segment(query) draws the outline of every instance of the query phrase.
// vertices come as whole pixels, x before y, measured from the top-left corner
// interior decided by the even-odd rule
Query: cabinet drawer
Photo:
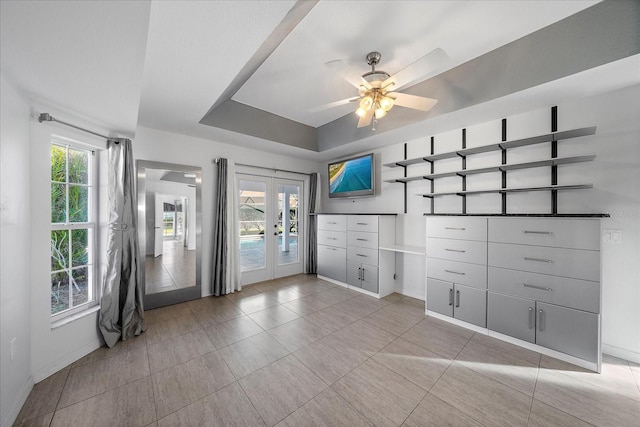
[[[349,215],[347,219],[347,226],[348,230],[358,231],[373,232],[378,232],[378,216],[374,215]]]
[[[328,277],[341,282],[346,282],[346,249],[342,248],[338,248],[330,246],[318,245],[317,248],[318,252],[317,257],[317,274]]]
[[[488,243],[488,265],[492,266],[552,275],[575,278],[599,282],[600,278],[600,251],[594,251],[571,249],[496,243]]]
[[[600,284],[596,282],[569,278],[493,267],[488,267],[488,286],[489,290],[518,297],[541,301],[591,312],[596,313],[600,312]]]
[[[346,248],[346,232],[340,231],[318,230],[317,237],[317,244],[322,245],[333,246],[337,247]]]
[[[487,261],[487,247],[486,242],[449,239],[433,238],[427,238],[426,254],[430,257],[485,265]]]
[[[487,280],[487,269],[485,265],[472,264],[446,260],[431,258],[427,258],[427,277],[465,285],[486,290]]]
[[[526,341],[535,343],[535,301],[488,292],[487,325],[488,329]]]
[[[346,217],[343,215],[319,215],[317,222],[318,230],[342,231],[346,231]]]
[[[487,237],[487,219],[479,217],[427,217],[426,229],[427,237],[457,239],[481,241],[486,241]]]
[[[378,249],[367,248],[352,246],[347,246],[347,260],[371,265],[376,266],[378,265]]]
[[[592,250],[600,250],[600,220],[576,219],[540,218],[489,218],[488,233],[488,241],[493,242],[509,243]]]
[[[537,319],[536,344],[586,360],[597,363],[598,359],[599,327],[599,315],[569,308],[538,302],[537,306]]]
[[[378,233],[366,232],[352,231],[348,231],[347,236],[347,241],[348,245],[376,249],[378,248]]]

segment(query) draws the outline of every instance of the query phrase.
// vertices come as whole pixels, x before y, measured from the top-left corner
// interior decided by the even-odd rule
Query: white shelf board
[[[387,245],[379,247],[379,250],[383,250],[388,251],[404,253],[426,256],[426,248],[418,246],[400,245]]]

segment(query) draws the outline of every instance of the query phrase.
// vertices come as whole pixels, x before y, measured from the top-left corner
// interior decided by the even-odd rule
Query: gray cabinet
[[[477,326],[486,327],[486,298],[487,222],[486,218],[454,217],[429,217],[427,221],[427,237],[426,241],[427,263],[426,306],[428,311],[445,315]]]
[[[486,291],[458,284],[442,281],[437,279],[427,278],[427,309],[431,311],[461,320],[482,327],[486,327]]]
[[[516,297],[489,292],[488,295],[488,304],[487,327],[488,329],[532,343],[535,343],[535,329],[536,307],[535,301]]]
[[[344,286],[374,294],[379,297],[384,297],[394,291],[395,270],[395,254],[387,251],[379,251],[381,246],[395,245],[395,215],[360,215],[318,214],[318,243],[317,247],[318,257],[318,275],[331,279]]]

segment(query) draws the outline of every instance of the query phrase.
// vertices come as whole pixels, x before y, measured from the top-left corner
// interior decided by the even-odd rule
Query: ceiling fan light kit
[[[312,111],[319,111],[323,109],[345,104],[354,101],[359,101],[358,107],[354,113],[359,117],[357,128],[366,127],[373,122],[372,130],[375,130],[377,119],[383,118],[395,105],[427,112],[436,104],[437,100],[419,96],[406,94],[392,90],[399,90],[404,86],[415,81],[424,75],[431,68],[436,68],[446,55],[441,49],[436,49],[396,74],[392,76],[385,72],[375,68],[380,61],[382,55],[378,52],[370,52],[366,57],[367,64],[371,66],[371,70],[358,78],[352,69],[346,64],[339,60],[327,62],[326,66],[337,72],[346,80],[358,89],[358,97],[334,102],[323,106],[312,109]]]

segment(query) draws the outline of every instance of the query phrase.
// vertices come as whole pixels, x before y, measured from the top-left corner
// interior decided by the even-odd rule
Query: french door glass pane
[[[279,265],[289,264],[298,262],[298,220],[299,208],[298,204],[299,196],[299,186],[295,185],[288,185],[280,184],[278,188],[278,230],[280,235],[278,239],[278,259]]]
[[[239,187],[240,236],[240,259],[241,271],[245,271],[265,268],[266,264],[265,247],[266,208],[265,204],[266,198],[266,183],[262,182],[246,180],[239,180]]]

